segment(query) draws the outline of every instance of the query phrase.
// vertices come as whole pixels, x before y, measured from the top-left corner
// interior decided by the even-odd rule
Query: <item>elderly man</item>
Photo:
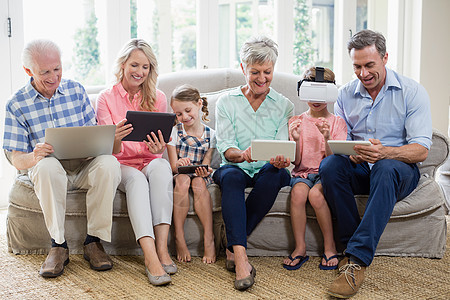
[[[62,274],[65,266],[69,263],[69,252],[64,232],[67,187],[69,181],[75,188],[89,189],[86,197],[87,217],[87,235],[84,245],[84,256],[93,270],[107,270],[112,268],[113,264],[101,245],[100,239],[110,242],[112,221],[112,204],[116,189],[120,181],[120,167],[116,159],[111,155],[103,155],[95,158],[78,160],[61,161],[49,156],[53,151],[52,145],[44,143],[45,129],[51,127],[64,127],[96,125],[95,114],[84,89],[79,83],[69,80],[61,79],[62,71],[60,50],[55,43],[45,40],[34,40],[27,45],[23,53],[23,64],[25,72],[30,76],[30,81],[10,98],[6,105],[5,127],[3,148],[10,152],[11,163],[19,170],[27,170],[42,209],[46,226],[51,237],[52,247],[39,273],[42,277],[56,277]]]
[[[340,263],[340,274],[327,291],[330,295],[346,299],[356,294],[364,279],[365,268],[372,263],[378,242],[389,220],[396,202],[404,198],[416,188],[420,175],[417,164],[425,160],[431,145],[432,128],[429,98],[426,91],[420,84],[385,67],[388,59],[384,38],[381,34],[368,30],[364,30],[354,35],[348,43],[348,49],[357,79],[340,88],[338,100],[335,105],[335,113],[346,121],[348,129],[348,140],[368,140],[373,144],[369,146],[355,146],[356,156],[331,155],[322,161],[319,172],[322,180],[323,190],[333,215],[336,219],[338,235],[341,243],[346,246],[345,257]],[[354,198],[355,194],[369,194],[364,216],[360,219]]]

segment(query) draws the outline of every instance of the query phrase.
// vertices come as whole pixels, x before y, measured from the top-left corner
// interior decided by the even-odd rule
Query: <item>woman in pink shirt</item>
[[[295,167],[292,172],[290,210],[291,222],[296,246],[291,255],[283,261],[283,268],[290,270],[295,270],[301,267],[309,258],[306,254],[305,234],[306,226],[306,213],[305,206],[308,199],[314,210],[324,238],[324,253],[319,268],[325,270],[336,269],[338,264],[337,253],[333,236],[331,213],[324,197],[319,175],[319,165],[323,158],[333,154],[327,142],[329,140],[345,140],[347,136],[347,126],[343,119],[328,112],[326,103],[308,103],[309,110],[298,116],[292,117],[289,121],[289,131],[290,139],[296,141],[296,157],[294,163]],[[311,67],[303,76],[304,80],[315,81],[316,67]],[[329,82],[334,82],[335,75],[330,69],[324,69],[324,79]]]
[[[143,142],[121,141],[133,130],[130,124],[124,125],[126,121],[125,117],[128,110],[166,112],[167,102],[164,93],[156,89],[157,73],[157,61],[150,45],[141,39],[132,39],[122,49],[117,59],[116,72],[117,83],[109,89],[104,91],[99,95],[97,103],[97,113],[98,125],[115,124],[117,128],[113,152],[121,165],[121,173],[122,177],[119,189],[126,193],[128,212],[137,241],[144,253],[146,273],[152,285],[164,285],[171,282],[170,274],[174,274],[178,269],[169,256],[167,245],[168,235],[172,217],[173,203],[173,180],[171,168],[169,162],[161,157],[166,147],[160,132],[158,137],[152,133],[148,140]]]

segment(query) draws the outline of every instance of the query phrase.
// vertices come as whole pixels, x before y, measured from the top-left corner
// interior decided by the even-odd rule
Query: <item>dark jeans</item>
[[[227,248],[233,252],[232,245],[239,245],[247,247],[247,238],[266,214],[271,209],[279,191],[284,186],[290,185],[290,174],[284,169],[277,169],[267,162],[253,178],[249,176],[241,169],[234,165],[225,165],[216,170],[213,176],[214,181],[220,186],[222,197],[222,214],[226,228],[227,242]],[[246,200],[244,191],[248,186],[253,188]]]
[[[357,257],[368,266],[372,261],[380,238],[389,220],[396,202],[404,198],[414,190],[418,183],[420,175],[417,165],[404,163],[397,160],[384,159],[376,162],[370,170],[368,163],[355,164],[351,162],[348,156],[336,155],[327,156],[321,163],[319,170],[325,196],[331,211],[337,222],[337,232],[341,243],[346,246],[346,254]],[[369,195],[363,218],[360,220],[354,196],[359,194]]]

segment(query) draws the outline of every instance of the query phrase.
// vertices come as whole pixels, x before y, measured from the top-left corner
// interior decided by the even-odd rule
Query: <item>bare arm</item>
[[[407,163],[415,163],[424,161],[427,157],[428,153],[428,149],[423,146],[416,143],[406,145],[398,147],[391,147],[383,146],[378,139],[368,139],[373,144],[370,146],[366,146],[358,145],[354,147],[355,151],[360,155],[361,159],[370,163],[374,163],[382,159],[393,159],[401,161]]]
[[[252,162],[251,157],[251,147],[248,147],[247,149],[243,151],[236,148],[230,148],[225,151],[224,155],[227,160],[234,163],[240,163],[245,161],[250,162]]]
[[[19,170],[23,170],[28,169],[36,165],[39,161],[47,156],[52,153],[53,153],[53,149],[51,145],[43,143],[38,143],[34,149],[33,152],[27,153],[19,151],[11,151],[11,162],[14,167]]]

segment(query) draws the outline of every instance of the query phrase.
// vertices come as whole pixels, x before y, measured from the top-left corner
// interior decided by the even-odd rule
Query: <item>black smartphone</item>
[[[209,165],[205,165],[201,164],[203,165],[194,165],[182,166],[178,167],[178,173],[181,174],[193,174],[197,168],[202,167],[206,168],[208,170]]]

